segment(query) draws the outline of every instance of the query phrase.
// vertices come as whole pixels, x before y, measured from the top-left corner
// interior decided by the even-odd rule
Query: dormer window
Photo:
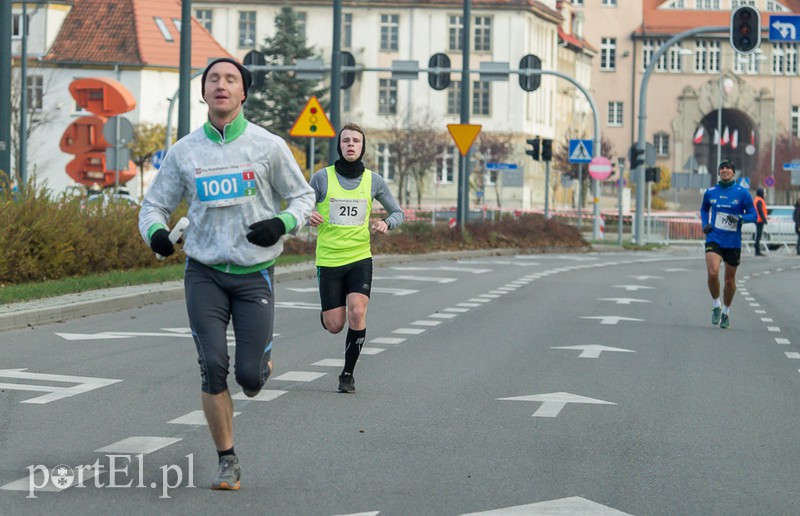
[[[160,31],[162,35],[167,42],[174,42],[174,39],[168,29],[163,19],[159,17],[153,17],[156,25]]]

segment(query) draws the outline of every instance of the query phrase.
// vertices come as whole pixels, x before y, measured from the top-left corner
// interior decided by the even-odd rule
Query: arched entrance
[[[748,115],[736,109],[723,108],[720,115],[720,110],[714,110],[703,117],[700,122],[693,138],[694,150],[693,154],[698,164],[705,167],[708,172],[715,175],[719,160],[728,160],[734,163],[738,172],[743,176],[749,176],[751,171],[755,169],[757,162],[757,156],[758,128]]]

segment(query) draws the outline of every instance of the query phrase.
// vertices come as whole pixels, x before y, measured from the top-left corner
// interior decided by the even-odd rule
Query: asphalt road
[[[659,514],[800,514],[797,480],[800,471],[795,432],[800,426],[800,331],[796,317],[800,258],[777,253],[763,260],[745,256],[728,331],[712,326],[701,247],[655,253],[606,253],[503,256],[377,266],[365,349],[356,371],[356,394],[336,393],[345,336],[322,331],[314,279],[278,281],[274,373],[261,397],[249,401],[235,395],[235,439],[244,472],[240,492],[217,492],[207,489],[216,472],[216,456],[199,408],[199,371],[181,300],[0,334],[0,445],[0,514],[274,514],[278,515]]]

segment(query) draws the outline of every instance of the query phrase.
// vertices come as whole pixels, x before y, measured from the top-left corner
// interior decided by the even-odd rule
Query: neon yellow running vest
[[[362,175],[360,183],[355,190],[346,190],[339,184],[334,165],[326,168],[328,182],[326,198],[315,206],[326,222],[319,225],[316,246],[316,266],[334,267],[348,264],[371,257],[369,224],[372,207],[372,172],[367,168]]]

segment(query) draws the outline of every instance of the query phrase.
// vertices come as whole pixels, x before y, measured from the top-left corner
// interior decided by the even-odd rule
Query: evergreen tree
[[[299,80],[295,78],[295,72],[273,71],[266,73],[265,85],[259,88],[253,87],[248,91],[248,98],[244,105],[245,116],[251,121],[286,139],[290,139],[288,133],[310,97],[317,96],[324,108],[328,107],[321,97],[328,91],[315,80]],[[275,20],[276,35],[271,38],[266,38],[260,50],[264,55],[266,65],[290,66],[295,65],[298,59],[311,59],[316,57],[314,47],[307,47],[305,36],[299,31],[297,14],[289,6],[282,8]],[[298,138],[295,143],[305,147],[307,138]]]

